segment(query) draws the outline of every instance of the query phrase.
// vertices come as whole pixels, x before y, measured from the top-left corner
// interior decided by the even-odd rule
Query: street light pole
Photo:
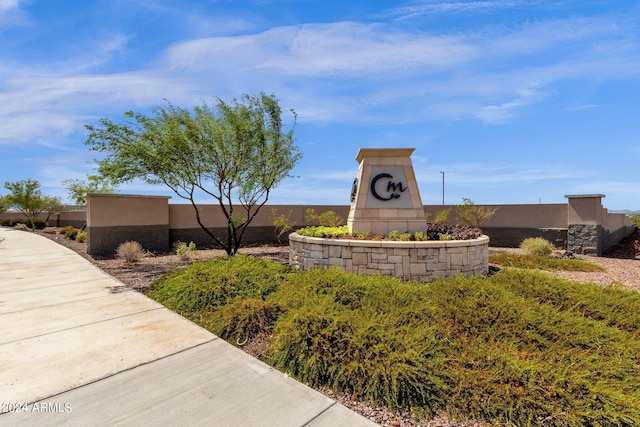
[[[440,173],[442,174],[442,205],[446,204],[445,203],[444,198],[445,178],[445,172],[441,171]]]

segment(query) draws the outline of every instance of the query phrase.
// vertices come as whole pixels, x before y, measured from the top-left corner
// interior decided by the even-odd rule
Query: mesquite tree
[[[118,124],[102,118],[99,126],[87,125],[89,133],[86,143],[93,150],[105,153],[106,157],[98,161],[98,173],[116,183],[139,179],[152,184],[163,183],[180,197],[191,201],[199,227],[230,255],[237,253],[247,227],[268,200],[271,190],[287,176],[302,156],[294,143],[295,111],[293,124],[288,131],[283,130],[282,111],[276,97],[261,93],[256,96],[244,95],[230,103],[218,99],[213,109],[205,103],[190,110],[172,105],[158,106],[152,109],[152,116],[127,111],[125,123]],[[218,236],[204,226],[197,201],[199,191],[216,200],[226,219],[226,236]],[[235,210],[239,203],[242,209],[240,213]]]

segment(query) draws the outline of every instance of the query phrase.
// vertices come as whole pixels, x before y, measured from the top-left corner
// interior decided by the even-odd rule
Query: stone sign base
[[[374,275],[396,276],[403,279],[427,282],[438,278],[461,274],[467,277],[478,274],[488,274],[488,252],[489,238],[485,236],[470,240],[432,241],[380,241],[329,239],[302,236],[294,233],[289,236],[290,252],[290,264],[295,268],[302,270],[335,266],[347,272]]]

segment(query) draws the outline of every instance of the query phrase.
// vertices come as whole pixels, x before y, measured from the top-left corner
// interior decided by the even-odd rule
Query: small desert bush
[[[456,213],[459,219],[470,226],[479,228],[494,215],[498,208],[489,208],[485,206],[478,206],[471,200],[467,198],[463,198],[463,204],[454,206]]]
[[[78,234],[78,230],[72,228],[70,229],[64,233],[65,237],[70,240],[76,240],[76,238]]]
[[[313,208],[308,208],[305,212],[305,222],[310,223],[316,224],[320,226],[331,227],[337,227],[344,224],[344,219],[334,211],[330,210],[317,214]]]
[[[116,256],[121,259],[125,261],[130,263],[137,262],[144,257],[146,253],[142,247],[139,242],[133,241],[128,241],[119,245],[116,250]]]
[[[271,208],[271,220],[274,226],[274,232],[278,243],[282,244],[281,240],[283,236],[293,230],[293,224],[291,218],[290,218],[294,210],[289,210],[288,215],[282,214],[278,215],[278,208]]]
[[[61,234],[65,235],[66,233],[71,231],[74,230],[74,227],[70,225],[66,225],[68,226],[63,227],[58,230],[58,233]]]
[[[36,218],[32,220],[31,218],[21,218],[17,219],[10,219],[10,225],[15,228],[16,225],[20,224],[24,224],[28,229],[43,230],[46,226],[46,222],[42,220]]]
[[[426,221],[436,224],[440,224],[440,225],[448,223],[450,214],[452,209],[451,207],[445,209],[439,210],[433,214],[430,212],[425,213],[425,217]]]
[[[549,256],[554,251],[555,247],[552,243],[545,239],[541,237],[534,237],[530,238],[527,238],[522,241],[519,246],[523,254],[526,255]]]
[[[87,233],[86,231],[82,231],[78,233],[77,234],[75,240],[78,242],[83,243],[86,241],[87,237]]]
[[[55,228],[51,227],[47,227],[41,231],[46,234],[56,234],[57,232]]]
[[[426,285],[387,277],[354,275],[336,269],[297,271],[273,262],[238,256],[199,263],[155,281],[148,295],[233,343],[266,334],[271,338],[264,360],[309,385],[349,391],[357,398],[425,416],[446,412],[452,419],[484,421],[492,425],[612,425],[623,426],[640,425],[640,372],[638,368],[640,349],[640,294],[617,287],[605,287],[571,282],[524,270],[507,270],[488,276],[442,278]]]
[[[27,230],[30,228],[23,222],[19,222],[14,225],[13,226],[14,229],[19,230]]]
[[[184,261],[189,260],[194,256],[197,249],[195,244],[192,240],[188,245],[184,242],[177,242],[176,250],[176,254],[180,260]]]

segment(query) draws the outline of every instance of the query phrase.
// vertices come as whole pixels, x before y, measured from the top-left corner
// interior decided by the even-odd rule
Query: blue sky
[[[360,147],[416,147],[412,158],[424,204],[442,203],[442,170],[445,174],[445,204],[457,204],[468,197],[478,204],[565,203],[565,194],[605,194],[604,206],[611,210],[640,209],[640,1],[579,0],[387,1],[279,0],[230,1],[110,0],[68,0],[61,2],[38,0],[0,0],[0,183],[30,178],[41,181],[44,193],[68,199],[62,180],[81,179],[94,172],[94,154],[85,145],[85,124],[96,123],[100,116],[119,121],[127,110],[143,111],[166,100],[186,107],[262,92],[276,94],[284,110],[294,109],[298,116],[295,138],[304,156],[294,173],[272,193],[270,204],[348,204],[351,185],[357,171],[355,157]],[[165,188],[133,183],[118,188],[123,193],[172,195]]]

